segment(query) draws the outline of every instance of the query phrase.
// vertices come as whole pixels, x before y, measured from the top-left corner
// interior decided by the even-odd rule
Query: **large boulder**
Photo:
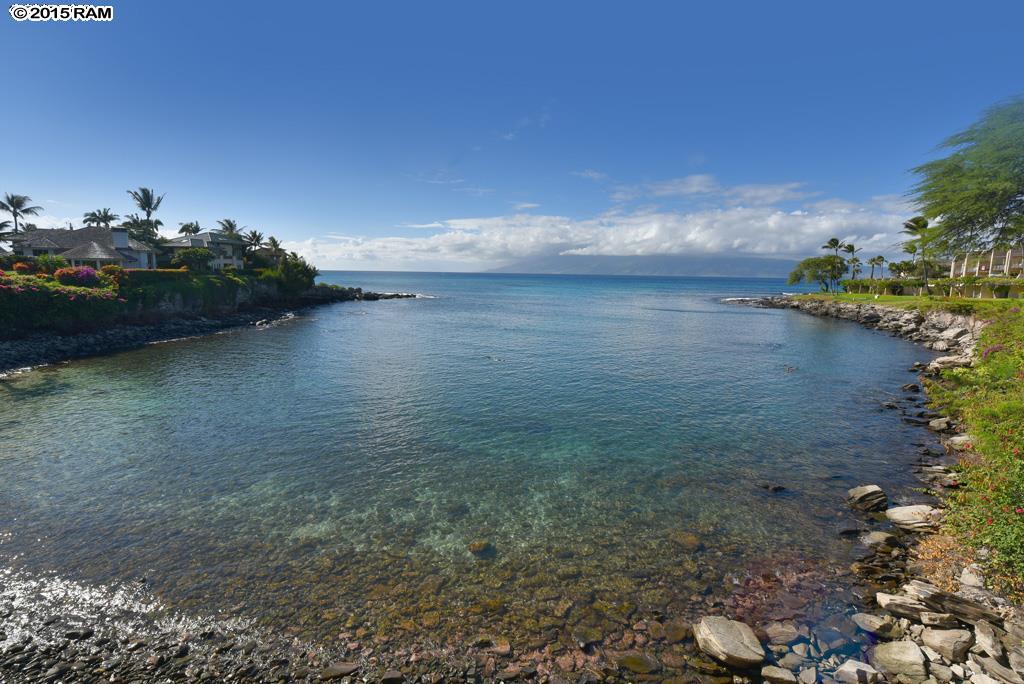
[[[719,616],[705,616],[694,627],[694,636],[700,649],[707,654],[728,665],[740,668],[750,668],[761,664],[765,658],[765,651],[750,627],[743,623]]]
[[[872,663],[883,672],[890,675],[894,678],[901,675],[903,679],[915,682],[922,682],[928,677],[925,655],[916,643],[906,640],[878,644],[872,651]]]
[[[968,651],[974,642],[974,637],[970,631],[959,629],[943,629],[925,628],[922,633],[922,640],[924,644],[934,650],[951,663],[961,663],[965,661]]]
[[[888,500],[886,495],[882,489],[876,484],[859,486],[848,490],[847,497],[848,504],[854,508],[864,511],[877,511],[884,510],[888,504]]]
[[[939,514],[938,510],[925,504],[914,505],[891,508],[886,511],[886,517],[895,525],[904,530],[912,532],[920,532],[932,530],[936,527]]]
[[[971,357],[959,355],[952,355],[939,357],[930,362],[928,366],[928,371],[936,371],[949,368],[966,367],[971,365],[972,361]]]
[[[854,660],[848,660],[835,670],[833,675],[833,679],[841,684],[875,684],[879,678],[879,672],[869,664]]]

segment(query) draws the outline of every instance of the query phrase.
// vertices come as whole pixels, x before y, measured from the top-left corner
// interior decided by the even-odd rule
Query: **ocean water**
[[[911,379],[906,367],[928,356],[920,347],[844,322],[726,304],[721,299],[790,290],[780,280],[366,273],[326,273],[323,280],[379,291],[417,292],[429,297],[324,306],[268,328],[245,329],[35,370],[0,383],[0,564],[105,585],[143,580],[155,594],[179,609],[245,618],[278,633],[322,641],[357,633],[452,644],[487,629],[536,648],[587,628],[606,634],[643,619],[690,619],[706,611],[805,610],[824,594],[855,602],[856,586],[840,572],[863,549],[839,532],[858,524],[842,503],[846,488],[874,481],[898,498],[911,495],[911,464],[929,435],[880,407]],[[487,543],[483,555],[468,550],[473,542]]]

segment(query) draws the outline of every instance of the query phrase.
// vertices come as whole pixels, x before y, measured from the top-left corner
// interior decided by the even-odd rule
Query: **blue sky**
[[[324,267],[477,270],[531,256],[565,252],[593,254],[724,253],[787,256],[803,254],[831,234],[855,239],[869,251],[893,252],[911,167],[932,156],[935,145],[995,102],[1024,91],[1024,57],[1019,49],[1024,2],[882,2],[550,3],[363,3],[163,2],[114,0],[114,21],[108,24],[17,23],[0,18],[0,56],[7,76],[3,107],[4,139],[0,191],[27,194],[47,209],[40,225],[52,225],[101,206],[131,212],[126,189],[146,184],[167,195],[159,215],[170,229],[194,218],[206,227],[225,216],[277,236]]]

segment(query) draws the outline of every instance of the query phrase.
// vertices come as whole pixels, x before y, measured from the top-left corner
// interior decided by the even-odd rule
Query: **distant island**
[[[526,259],[489,271],[493,273],[639,276],[759,277],[774,278],[784,278],[792,271],[797,262],[793,259],[779,259],[739,256],[685,255],[656,255],[624,256],[559,254]]]

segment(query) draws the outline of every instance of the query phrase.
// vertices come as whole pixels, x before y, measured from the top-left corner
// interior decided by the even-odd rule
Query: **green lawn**
[[[976,315],[986,318],[1004,313],[1016,308],[1024,307],[1024,299],[978,299],[955,297],[896,295],[883,295],[844,293],[838,295],[824,294],[816,294],[800,295],[807,298],[830,299],[838,301],[877,304],[906,309],[915,309],[924,312],[935,310],[943,310],[966,315]]]

